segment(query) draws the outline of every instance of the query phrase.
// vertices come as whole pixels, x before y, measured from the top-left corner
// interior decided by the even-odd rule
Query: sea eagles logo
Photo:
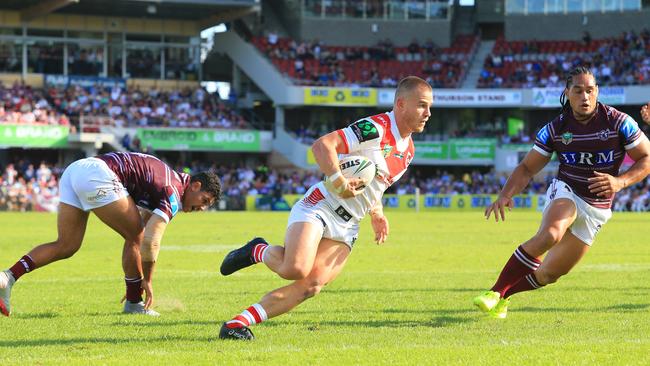
[[[609,130],[602,130],[597,134],[600,140],[605,141],[608,139],[609,135]]]
[[[562,138],[562,142],[566,145],[570,144],[572,142],[573,138],[573,136],[571,132],[566,132],[560,137]]]

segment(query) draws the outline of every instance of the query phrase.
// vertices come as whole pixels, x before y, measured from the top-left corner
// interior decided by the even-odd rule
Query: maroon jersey
[[[190,175],[173,171],[167,164],[153,156],[140,153],[130,153],[116,152],[97,156],[101,160],[105,161],[109,167],[118,177],[138,206],[145,207],[161,217],[168,223],[181,208],[183,195],[190,181]]]
[[[607,198],[599,197],[588,189],[589,183],[588,178],[593,177],[595,171],[617,176],[626,151],[635,147],[641,142],[642,133],[637,124],[630,116],[602,103],[598,103],[594,117],[586,124],[582,124],[576,121],[571,112],[562,114],[546,125],[538,132],[535,141],[534,149],[545,156],[550,156],[556,151],[560,165],[557,178],[568,184],[575,194],[594,207],[603,208],[611,208],[613,197]]]

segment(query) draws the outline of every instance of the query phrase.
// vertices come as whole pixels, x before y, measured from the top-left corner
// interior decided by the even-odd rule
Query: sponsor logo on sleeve
[[[360,142],[363,142],[378,138],[379,137],[379,133],[375,125],[370,121],[364,119],[353,123],[350,127]]]
[[[177,197],[175,193],[172,193],[169,197],[169,201],[171,209],[171,215],[174,216],[175,216],[178,211],[179,207],[179,202]]]

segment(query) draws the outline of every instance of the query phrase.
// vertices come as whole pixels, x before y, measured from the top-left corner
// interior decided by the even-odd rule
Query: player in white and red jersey
[[[323,286],[333,281],[341,271],[357,238],[360,220],[370,212],[376,242],[380,244],[385,241],[389,232],[388,220],[384,215],[381,200],[384,191],[403,175],[413,158],[414,150],[411,134],[422,132],[431,113],[432,90],[427,81],[411,76],[400,81],[396,91],[393,111],[361,119],[347,127],[330,133],[317,140],[312,147],[318,165],[327,178],[325,183],[319,183],[311,187],[302,200],[293,206],[288,222],[284,247],[270,245],[262,238],[256,238],[244,246],[229,253],[222,262],[221,273],[227,275],[256,263],[262,262],[281,277],[295,282],[266,294],[263,298],[223,325],[220,331],[220,339],[254,339],[248,326],[288,312],[303,301],[318,294]],[[362,182],[343,177],[339,168],[339,157],[349,155],[364,155],[377,165],[377,176],[363,189],[356,190]]]
[[[103,222],[120,234],[125,240],[122,262],[125,274],[126,290],[124,312],[152,315],[159,315],[149,307],[153,304],[152,277],[162,237],[168,223],[180,211],[188,212],[207,209],[220,195],[220,180],[215,174],[203,172],[192,176],[174,171],[162,161],[151,155],[135,153],[111,153],[75,161],[67,167],[60,179],[60,201],[58,213],[58,240],[34,248],[9,269],[0,273],[0,311],[8,317],[10,313],[10,294],[13,284],[24,274],[58,260],[70,257],[80,248],[86,228],[89,212],[93,212]],[[141,296],[146,291],[146,302]]]
[[[598,88],[594,75],[588,68],[578,67],[569,73],[564,91],[561,97],[562,113],[538,132],[533,148],[512,173],[495,202],[485,210],[486,219],[493,213],[496,221],[503,220],[505,208],[513,208],[512,197],[520,192],[529,182],[550,160],[553,153],[557,153],[560,164],[557,177],[548,188],[542,222],[536,234],[517,248],[505,265],[493,287],[488,291],[474,298],[474,304],[482,311],[495,318],[506,318],[511,296],[524,291],[534,290],[555,282],[570,271],[588,251],[599,231],[611,217],[611,203],[614,196],[620,190],[644,179],[650,172],[650,143],[631,116],[598,102]],[[635,162],[625,173],[619,173],[619,168],[626,152]]]

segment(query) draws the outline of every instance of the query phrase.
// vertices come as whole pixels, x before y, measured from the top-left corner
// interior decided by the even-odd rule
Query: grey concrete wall
[[[650,9],[645,9],[636,12],[610,13],[563,14],[543,15],[509,15],[505,17],[505,35],[507,40],[577,40],[581,39],[584,31],[588,31],[594,39],[618,36],[623,32],[632,30],[639,31],[646,27],[650,27]]]
[[[498,23],[504,21],[504,0],[482,0],[476,2],[476,12],[475,18],[478,23]]]
[[[407,46],[413,38],[417,38],[421,43],[430,38],[439,46],[448,47],[451,41],[451,22],[446,20],[423,21],[419,20],[402,21],[369,20],[359,19],[324,19],[302,18],[301,39],[306,40],[320,39],[327,44],[344,46],[365,45],[375,44],[380,40],[390,38],[396,46]],[[374,23],[377,27],[377,32],[371,31]]]

